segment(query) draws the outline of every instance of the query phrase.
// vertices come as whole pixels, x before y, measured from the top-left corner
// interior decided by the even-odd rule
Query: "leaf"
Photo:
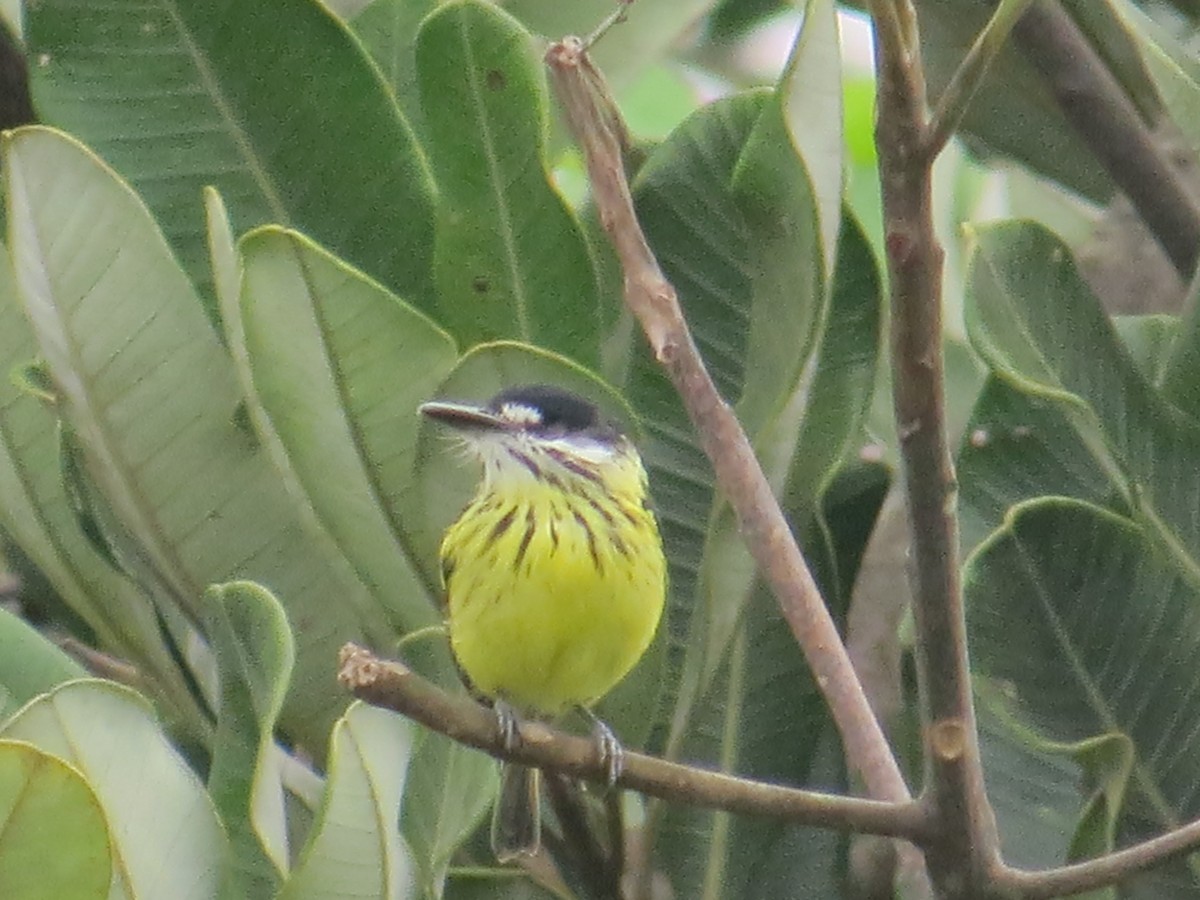
[[[16,541],[66,605],[87,624],[102,647],[137,666],[153,684],[157,697],[186,729],[201,728],[201,713],[164,643],[150,600],[99,556],[84,535],[64,489],[56,414],[50,405],[55,399],[43,365],[24,365],[21,377],[0,378],[0,517],[5,533]],[[33,358],[37,351],[33,332],[19,305],[13,270],[7,250],[0,256],[0,359],[16,364]],[[25,377],[35,372],[42,383],[32,386]]]
[[[1067,122],[1039,72],[1015,42],[1011,40],[994,62],[974,101],[968,107],[960,130],[972,149],[987,156],[1006,156],[1092,200],[1104,203],[1112,197],[1113,186],[1090,150]],[[967,0],[920,0],[917,4],[920,24],[921,50],[931,98],[939,97],[972,42],[987,21],[991,10]],[[1158,101],[1145,72],[1131,49],[1131,39],[1107,3],[1089,2],[1071,2],[1069,11],[1106,62],[1112,75],[1150,121],[1158,117]],[[1012,121],[1022,121],[1021,129],[1011,128]]]
[[[967,309],[968,329],[972,342],[996,374],[1023,393],[1051,404],[1067,419],[1091,465],[1103,472],[1104,484],[1137,519],[1155,532],[1160,549],[1176,556],[1182,566],[1200,572],[1195,554],[1200,545],[1200,521],[1193,514],[1200,497],[1200,472],[1193,463],[1200,452],[1200,425],[1178,413],[1144,378],[1091,293],[1082,282],[1064,247],[1046,231],[1028,224],[1009,223],[981,229],[971,272],[971,302]]]
[[[1069,499],[1047,498],[1021,503],[1008,514],[1003,528],[971,555],[964,572],[972,653],[980,671],[1004,690],[1021,722],[1056,741],[1078,742],[1099,734],[1124,736],[1132,745],[1131,802],[1161,830],[1194,818],[1200,808],[1200,767],[1192,748],[1200,709],[1200,686],[1193,661],[1200,648],[1200,596],[1197,585],[1176,561],[1154,551],[1155,534],[1094,506]],[[1105,816],[1114,816],[1124,787],[1117,784],[1104,789]],[[1013,641],[1013,623],[1022,623],[1021,640]],[[1096,850],[1096,836],[1075,848]]]
[[[704,761],[751,778],[841,792],[850,788],[838,738],[825,702],[772,594],[759,584],[750,599],[729,650],[696,706],[680,758]],[[656,848],[670,876],[672,888],[681,896],[762,897],[781,896],[808,884],[814,895],[831,893],[843,881],[841,854],[841,837],[831,841],[814,839],[810,829],[759,818],[673,807],[667,809]],[[858,566],[889,484],[885,473],[856,465],[825,490],[820,519],[805,509],[787,511],[806,547],[816,546],[822,520],[831,523],[813,567],[821,589],[839,622],[843,619]]]
[[[279,894],[279,900],[339,900],[346,897],[400,898],[412,884],[411,865],[399,838],[399,810],[415,732],[408,721],[392,713],[355,702],[335,726],[331,740],[329,776],[321,810],[296,869]]]
[[[208,900],[216,895],[225,864],[226,840],[214,809],[201,784],[166,739],[148,704],[132,691],[109,682],[88,680],[71,682],[31,702],[0,729],[0,739],[24,741],[71,764],[83,775],[100,803],[112,842],[114,895],[138,898],[172,897],[176,900]]]
[[[42,120],[69,130],[88,143],[144,196],[191,278],[206,295],[209,275],[198,203],[202,187],[215,184],[229,200],[236,230],[275,221],[304,230],[426,310],[432,306],[431,263],[433,219],[429,174],[421,152],[381,78],[343,24],[321,4],[302,0],[194,0],[188,3],[147,5],[129,0],[98,6],[82,0],[50,0],[30,6],[27,33],[34,101]]]
[[[407,631],[433,623],[440,589],[436,567],[411,534],[421,498],[413,477],[419,421],[418,405],[431,397],[454,365],[458,354],[452,340],[423,315],[297,233],[271,227],[254,231],[240,243],[245,269],[241,287],[241,332],[230,339],[245,356],[256,402],[261,405],[260,424],[275,434],[265,442],[284,454],[279,467],[294,474],[293,497],[299,497],[349,560],[381,609],[387,610],[401,630]]]
[[[0,609],[0,721],[37,695],[46,692],[62,682],[81,677],[85,674],[83,668],[23,620],[4,609]]]
[[[524,340],[590,365],[598,360],[600,322],[594,269],[580,226],[551,183],[545,158],[546,96],[544,77],[529,36],[506,12],[474,0],[458,0],[440,6],[423,24],[417,42],[417,71],[420,80],[426,139],[439,193],[434,268],[441,320],[464,345],[504,339]]]
[[[416,38],[421,21],[437,6],[437,0],[374,0],[361,9],[349,23],[382,72],[385,81],[391,88],[406,120],[420,133],[423,127],[416,67]]]
[[[421,731],[409,765],[401,814],[401,832],[407,843],[418,871],[422,889],[427,896],[440,897],[451,858],[463,842],[480,825],[496,794],[498,786],[497,767],[493,759],[437,733]]]
[[[79,772],[60,759],[24,742],[0,739],[0,896],[25,900],[56,900],[65,896],[81,900],[104,900],[109,897],[109,884],[112,876],[108,830],[97,798]],[[53,835],[53,852],[48,852],[47,839]]]
[[[279,756],[283,751],[275,746],[274,731],[287,691],[294,660],[293,640],[283,609],[269,591],[251,582],[212,585],[205,593],[205,626],[216,658],[220,696],[207,786],[232,842],[231,882],[227,888],[244,897],[272,897],[289,864],[288,842]]]
[[[1075,498],[1126,513],[1128,508],[1115,493],[1105,470],[1100,466],[1076,432],[1067,416],[1050,400],[1024,395],[996,376],[990,376],[980,394],[956,464],[962,489],[960,508],[961,543],[967,553],[998,528],[1010,507],[1028,498],[1051,494]]]
[[[333,682],[330,662],[345,639],[386,631],[377,611],[368,606],[366,593],[330,545],[307,534],[293,516],[282,485],[235,419],[242,399],[230,367],[191,289],[143,206],[116,177],[75,141],[48,129],[30,127],[5,138],[9,217],[19,293],[59,396],[59,408],[84,449],[89,479],[123,530],[124,544],[156,590],[156,602],[198,620],[201,593],[208,583],[247,577],[273,585],[298,629],[298,664],[284,722],[297,738],[324,741],[325,727],[346,701]]]

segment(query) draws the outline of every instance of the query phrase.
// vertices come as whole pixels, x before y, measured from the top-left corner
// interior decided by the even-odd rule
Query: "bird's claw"
[[[592,730],[601,765],[604,769],[607,786],[613,787],[622,773],[624,766],[624,751],[620,742],[610,727],[593,713],[585,708],[583,712],[592,721]]]
[[[519,726],[519,719],[515,709],[503,700],[496,700],[492,706],[497,720],[497,725],[503,748],[507,752],[511,752],[517,748],[521,742]]]

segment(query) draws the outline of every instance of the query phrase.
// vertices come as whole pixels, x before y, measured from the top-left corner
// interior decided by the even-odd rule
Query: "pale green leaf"
[[[76,768],[26,742],[0,740],[0,896],[16,900],[58,900],[67,896],[75,900],[107,900],[112,875],[109,839],[105,819],[96,796]]]
[[[325,797],[310,838],[295,869],[278,897],[282,900],[340,900],[347,897],[398,900],[412,893],[411,863],[399,834],[400,805],[414,738],[411,723],[393,713],[356,702],[334,727],[329,755],[330,765]]]
[[[327,542],[306,532],[292,514],[288,497],[267,461],[236,421],[242,398],[229,362],[204,316],[194,292],[138,198],[88,151],[63,134],[31,127],[5,137],[9,219],[20,296],[58,394],[58,407],[84,451],[88,477],[105,505],[127,563],[168,613],[184,612],[199,621],[201,592],[208,583],[248,577],[272,585],[299,628],[297,673],[285,718],[296,734],[323,741],[326,725],[346,701],[333,682],[330,663],[344,640],[385,632],[379,613],[368,605],[366,592]]]
[[[217,895],[226,864],[227,842],[213,805],[199,781],[165,737],[148,704],[133,691],[106,681],[72,681],[33,701],[0,729],[0,738],[27,742],[70,763],[87,780],[102,808],[112,844],[114,895],[138,900],[169,897],[175,900],[209,900]]]

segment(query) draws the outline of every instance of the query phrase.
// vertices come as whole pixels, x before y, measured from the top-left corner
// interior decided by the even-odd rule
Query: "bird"
[[[576,708],[590,717],[611,785],[620,773],[621,749],[612,731],[589,710],[627,675],[650,646],[662,617],[667,595],[667,565],[657,519],[650,503],[646,470],[631,440],[589,400],[551,384],[509,386],[481,405],[437,400],[420,405],[422,415],[452,430],[483,471],[473,498],[444,534],[439,551],[450,647],[468,689],[494,709],[504,745],[511,750],[519,744],[519,719],[553,720]],[[498,861],[507,862],[538,853],[541,844],[537,770],[505,761],[492,819],[491,844]]]

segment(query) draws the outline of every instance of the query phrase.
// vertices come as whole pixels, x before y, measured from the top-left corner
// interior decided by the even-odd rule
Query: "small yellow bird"
[[[441,556],[452,651],[471,689],[494,704],[502,731],[510,745],[518,740],[514,713],[550,719],[576,707],[586,711],[625,676],[649,647],[658,626],[666,598],[666,564],[657,523],[649,504],[646,472],[634,445],[589,402],[556,386],[530,385],[505,389],[483,406],[434,401],[422,405],[421,413],[454,429],[484,470],[476,495],[442,539]],[[501,862],[537,852],[540,842],[537,772],[515,764],[504,764],[492,828],[492,846]],[[613,778],[620,769],[619,746],[605,726],[598,732]]]

